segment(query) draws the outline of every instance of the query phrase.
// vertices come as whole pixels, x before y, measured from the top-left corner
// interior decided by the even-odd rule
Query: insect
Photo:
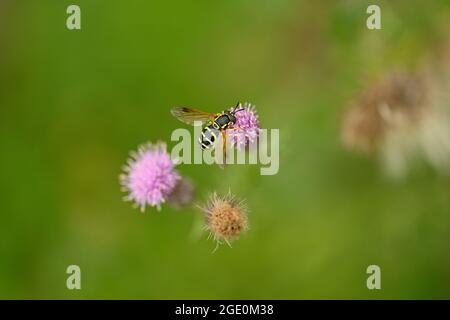
[[[176,107],[171,110],[172,115],[179,120],[187,124],[192,125],[197,121],[205,125],[199,138],[199,142],[203,150],[211,148],[219,137],[219,134],[222,134],[224,152],[226,148],[226,131],[232,129],[236,129],[234,126],[237,120],[235,114],[245,109],[239,107],[242,105],[239,103],[231,110],[226,110],[215,114],[202,111],[197,109],[186,107]]]

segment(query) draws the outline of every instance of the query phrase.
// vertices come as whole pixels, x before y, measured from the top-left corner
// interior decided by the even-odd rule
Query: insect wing
[[[171,110],[172,115],[179,120],[187,124],[192,125],[197,121],[202,123],[202,124],[209,120],[213,120],[214,119],[216,115],[211,113],[205,112],[197,109],[186,107],[176,107]]]

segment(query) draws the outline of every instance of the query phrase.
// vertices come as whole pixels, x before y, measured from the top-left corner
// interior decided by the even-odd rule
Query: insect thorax
[[[202,149],[207,149],[213,146],[216,140],[217,141],[221,131],[230,128],[234,124],[236,120],[234,116],[226,112],[222,112],[216,116],[214,120],[207,124],[203,129],[200,137],[199,138],[199,142],[201,145]]]
[[[229,128],[234,122],[232,119],[234,118],[229,114],[225,112],[223,112],[216,117],[213,122],[213,126],[217,129],[221,129],[221,130]]]

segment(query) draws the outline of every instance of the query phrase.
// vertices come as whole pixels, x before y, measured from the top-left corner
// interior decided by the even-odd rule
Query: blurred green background
[[[34,1],[0,0],[0,196],[0,298],[42,299],[46,298],[235,299],[366,298],[450,298],[450,180],[421,163],[404,180],[393,181],[382,174],[376,159],[344,151],[339,140],[340,119],[348,99],[361,89],[366,79],[396,67],[416,68],[450,33],[450,1],[307,1],[291,0],[157,1],[140,0],[126,1]],[[203,219],[196,208],[176,212],[165,205],[161,213],[149,208],[144,215],[123,201],[117,177],[131,150],[146,141],[169,140],[172,130],[181,124],[168,112],[173,105],[188,105],[214,112],[234,105],[238,101],[250,101],[257,106],[263,128],[280,128],[280,172],[274,176],[259,176],[259,165],[236,166],[221,170],[215,166],[180,165],[179,170],[196,183],[198,204],[204,201],[210,191],[226,192],[229,188],[240,198],[248,199],[250,230],[230,247],[224,245],[212,254],[215,244],[196,229]],[[377,3],[382,9],[382,31],[366,30],[367,5]],[[66,267],[72,263],[82,267],[82,291],[66,289]],[[366,288],[366,267],[372,263],[382,267],[382,289],[371,291]],[[66,30],[66,7],[72,3],[81,6],[82,30]]]

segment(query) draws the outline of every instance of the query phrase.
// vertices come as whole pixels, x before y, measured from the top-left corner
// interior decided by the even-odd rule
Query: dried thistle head
[[[394,72],[390,74],[370,85],[358,96],[354,100],[348,112],[344,115],[342,130],[342,139],[345,146],[356,149],[368,152],[375,151],[384,140],[386,136],[390,131],[400,130],[413,127],[418,123],[429,108],[430,90],[426,76],[420,75]]]
[[[211,195],[205,207],[200,207],[206,216],[206,228],[218,243],[219,244],[223,241],[229,244],[233,240],[237,238],[248,229],[247,210],[242,200],[238,201],[230,192],[224,196],[219,196],[214,191]]]
[[[418,74],[391,73],[365,89],[353,102],[351,109],[345,114],[342,129],[342,136],[344,145],[349,148],[369,152],[375,152],[379,156],[385,172],[390,176],[396,178],[402,178],[415,157],[421,157],[437,170],[446,174],[450,172],[450,114],[449,106],[450,96],[447,89],[450,82],[450,78],[432,73],[433,69],[424,69]],[[444,65],[441,70],[447,70]]]
[[[193,200],[195,188],[191,180],[185,177],[181,177],[177,182],[173,190],[169,193],[167,197],[167,201],[170,206],[175,209],[180,209],[190,206]]]

